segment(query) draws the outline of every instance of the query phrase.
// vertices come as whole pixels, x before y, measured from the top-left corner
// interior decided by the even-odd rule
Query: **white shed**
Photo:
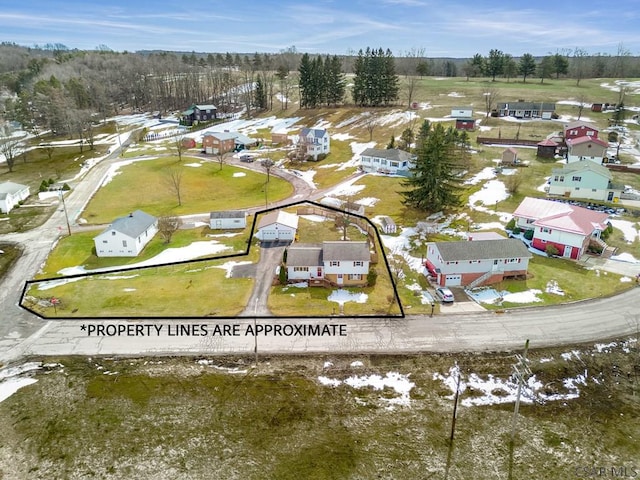
[[[298,222],[298,216],[284,211],[273,211],[263,216],[258,224],[258,230],[255,236],[262,241],[293,241],[297,232]]]
[[[456,118],[467,119],[472,117],[473,110],[472,107],[454,107],[451,111],[451,117]]]
[[[240,210],[232,210],[228,211],[216,211],[210,213],[210,229],[242,229],[246,227],[246,215],[244,211]]]

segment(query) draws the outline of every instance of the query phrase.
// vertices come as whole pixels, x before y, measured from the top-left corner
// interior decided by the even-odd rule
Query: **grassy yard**
[[[115,218],[133,210],[140,209],[152,215],[201,213],[210,211],[243,208],[262,205],[265,201],[265,175],[228,166],[220,169],[218,163],[206,162],[199,168],[184,166],[195,161],[184,157],[180,163],[175,156],[160,159],[137,162],[122,168],[109,184],[99,190],[90,201],[82,215],[90,223],[109,223]],[[290,196],[293,191],[292,185],[285,181],[271,176],[267,191],[267,198],[269,202],[281,200]],[[181,174],[181,188],[182,206],[178,205],[177,196],[168,184],[170,169],[177,169]]]
[[[0,473],[8,478],[134,478],[142,480],[182,480],[214,477],[275,480],[369,478],[412,480],[419,478],[445,478],[453,406],[452,393],[436,375],[445,375],[456,362],[466,383],[471,373],[484,380],[490,376],[505,381],[512,374],[513,354],[410,355],[338,355],[283,357],[261,357],[257,368],[249,369],[252,359],[239,357],[106,359],[77,357],[36,359],[63,365],[35,375],[37,383],[23,388],[0,404],[0,423],[4,424]],[[577,467],[638,468],[640,424],[638,417],[639,383],[633,372],[638,356],[638,344],[621,341],[601,352],[592,345],[530,351],[531,370],[547,394],[566,393],[565,380],[587,375],[576,399],[521,404],[515,448],[509,446],[513,401],[476,406],[465,403],[483,396],[483,392],[468,386],[461,394],[449,471],[450,479],[529,479],[566,480],[575,477]],[[321,385],[320,376],[342,383],[347,379],[385,378],[392,371],[411,381],[405,405],[396,403],[401,395],[390,386],[382,388]],[[581,355],[564,360],[560,354],[576,351]],[[495,399],[504,393],[496,388]]]
[[[0,253],[0,282],[4,276],[10,269],[17,259],[21,256],[22,252],[22,248],[18,244],[10,243],[0,243],[0,251],[3,253]]]
[[[524,280],[506,280],[494,286],[497,290],[506,290],[513,293],[536,289],[543,293],[537,295],[544,302],[532,304],[537,306],[557,304],[616,294],[635,286],[634,282],[620,282],[620,275],[602,271],[588,270],[575,262],[558,258],[551,258],[534,255],[530,261],[529,268],[530,279]],[[556,281],[560,289],[564,291],[564,296],[545,292],[547,285],[551,281]],[[506,302],[500,307],[484,305],[488,308],[518,307],[523,304],[510,304]]]
[[[171,316],[233,316],[239,314],[245,307],[253,286],[253,278],[225,278],[226,273],[223,268],[216,268],[231,260],[242,261],[247,257],[239,257],[235,259],[214,260],[182,265],[173,265],[108,274],[90,276],[44,290],[39,289],[40,283],[33,284],[27,293],[25,304],[47,317],[72,317],[76,316],[101,317],[123,316],[128,317]],[[47,299],[53,296],[61,300],[56,312],[52,308],[35,305],[30,297],[41,299]]]
[[[96,257],[93,238],[101,231],[90,231],[78,233],[62,238],[48,257],[42,272],[38,276],[38,278],[50,278],[56,276],[61,269],[77,266],[82,266],[88,270],[117,266],[126,266],[152,258],[168,248],[178,248],[187,246],[194,242],[213,240],[231,247],[218,255],[241,253],[246,252],[249,229],[244,230],[233,237],[209,237],[222,232],[212,230],[207,227],[197,227],[199,228],[178,230],[173,236],[170,244],[166,244],[158,233],[138,257]],[[242,257],[246,260],[257,257],[257,253],[251,252],[251,258]]]

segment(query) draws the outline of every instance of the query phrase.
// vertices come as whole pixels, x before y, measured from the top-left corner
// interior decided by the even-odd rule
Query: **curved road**
[[[298,319],[260,320],[261,324],[345,324],[346,336],[262,336],[258,338],[258,351],[272,353],[355,352],[482,351],[521,348],[525,339],[530,339],[532,347],[537,347],[585,342],[638,333],[640,329],[640,289],[636,288],[614,297],[552,307],[520,309],[501,314],[488,312],[434,316],[410,316],[404,319],[355,318],[336,317],[319,320]],[[153,322],[161,327],[161,335],[141,336],[96,336],[81,328],[82,322],[77,320],[45,322],[18,307],[25,280],[33,278],[62,232],[66,229],[64,214],[60,208],[42,226],[28,232],[0,236],[0,240],[18,242],[24,246],[24,252],[3,280],[0,291],[0,362],[7,363],[25,355],[112,354],[146,355],[159,354],[205,354],[252,353],[254,346],[254,337],[243,333],[255,320],[248,318],[221,321],[211,320],[193,322],[207,325],[208,336],[169,336],[169,328],[174,322]],[[80,213],[112,163],[119,160],[116,152],[92,168],[65,199],[69,216],[74,219]],[[295,194],[286,201],[270,204],[269,207],[307,199],[321,198],[327,190],[315,190],[302,179],[288,172],[273,168],[272,173],[294,184]],[[211,336],[215,323],[239,324],[240,336]],[[91,321],[90,327],[128,323],[108,321]],[[254,310],[248,305],[245,315],[266,314]],[[242,164],[247,169],[262,170],[258,164]],[[144,325],[144,321],[130,321],[130,325]]]

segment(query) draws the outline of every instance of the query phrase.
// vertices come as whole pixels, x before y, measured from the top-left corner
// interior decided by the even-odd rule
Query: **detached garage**
[[[255,236],[262,241],[294,241],[298,225],[298,216],[284,211],[275,211],[263,216],[258,224],[258,230]]]

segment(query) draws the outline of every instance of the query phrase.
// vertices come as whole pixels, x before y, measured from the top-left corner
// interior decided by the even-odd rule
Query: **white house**
[[[317,155],[330,153],[330,137],[328,131],[324,129],[303,128],[298,137],[298,142],[303,142],[306,146],[306,154],[310,156],[315,160],[319,159]]]
[[[382,149],[366,148],[361,155],[361,163],[360,168],[364,171],[370,173],[374,173],[393,174],[407,176],[411,175],[410,169],[414,167],[416,156],[399,149]]]
[[[94,238],[96,253],[97,257],[134,257],[138,255],[158,231],[158,219],[140,210],[137,210],[127,216],[118,218],[104,231]]]
[[[216,211],[210,213],[210,229],[242,229],[246,227],[246,213],[241,210],[231,210],[229,211]]]
[[[370,254],[369,247],[366,241],[326,241],[321,243],[295,244],[290,247],[287,252],[287,272],[289,281],[308,281],[312,283],[325,280],[329,284],[339,286],[366,286],[370,262]]]
[[[427,251],[426,266],[430,274],[436,277],[439,286],[455,286],[462,285],[470,288],[499,282],[506,278],[527,276],[528,263],[532,255],[520,240],[514,239],[501,238],[497,239],[427,243]]]
[[[13,208],[16,205],[27,198],[30,194],[29,186],[24,185],[9,181],[0,184],[0,212],[5,213],[9,213]]]
[[[258,224],[258,230],[255,236],[262,241],[294,241],[298,226],[298,216],[281,210],[268,213],[261,218]]]
[[[617,185],[612,182],[612,173],[605,167],[590,161],[583,161],[579,162],[574,162],[552,170],[552,174],[549,180],[549,184],[545,188],[550,195],[593,200],[607,201],[615,203],[619,201],[621,193],[624,189],[624,185]]]
[[[571,163],[575,162],[588,160],[598,164],[602,164],[607,152],[608,143],[598,138],[590,136],[579,136],[581,137],[571,138],[566,140],[566,144],[568,148],[567,153],[567,163]]]
[[[531,246],[544,252],[549,244],[553,246],[558,250],[560,256],[573,259],[577,259],[586,252],[592,238],[599,239],[601,234],[607,227],[608,214],[596,211],[562,202],[526,197],[516,209],[513,214],[517,227],[524,230],[532,230],[533,234]]]

